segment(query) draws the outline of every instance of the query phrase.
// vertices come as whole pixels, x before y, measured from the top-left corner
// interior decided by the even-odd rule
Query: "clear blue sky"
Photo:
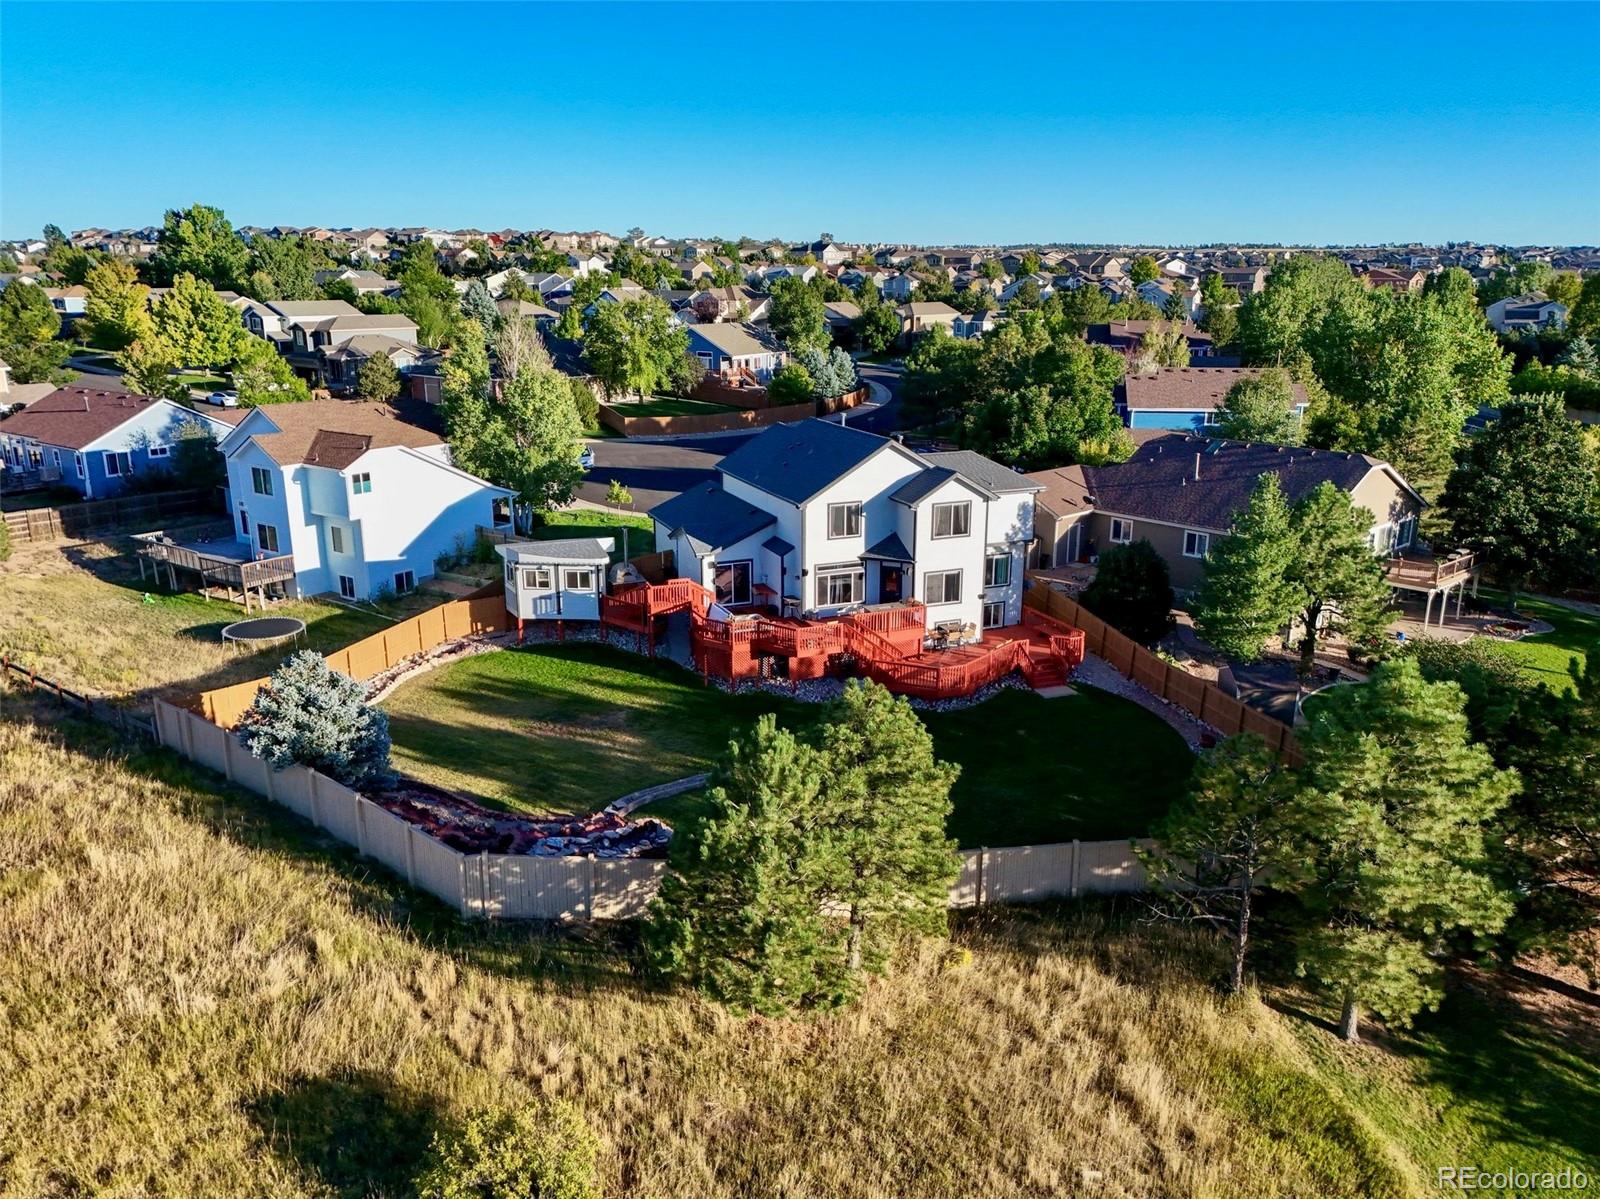
[[[158,223],[164,209],[198,200],[222,206],[235,224],[645,229],[675,235],[813,236],[922,242],[1354,242],[1376,240],[1600,243],[1600,5],[1316,4],[822,5],[212,4],[24,4],[0,4],[0,233]]]

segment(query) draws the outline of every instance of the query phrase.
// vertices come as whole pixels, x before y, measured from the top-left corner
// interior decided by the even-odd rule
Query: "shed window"
[[[523,588],[531,590],[550,590],[552,586],[552,568],[548,566],[536,566],[523,569]]]
[[[563,569],[563,589],[567,591],[593,591],[595,586],[594,579],[594,571],[592,567],[573,567]]]

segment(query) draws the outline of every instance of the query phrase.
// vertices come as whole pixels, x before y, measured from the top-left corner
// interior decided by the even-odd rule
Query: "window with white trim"
[[[257,494],[268,496],[273,495],[273,489],[271,472],[261,467],[251,467],[252,490]]]
[[[106,451],[104,455],[105,474],[110,477],[115,477],[133,474],[130,456],[126,452]]]
[[[372,489],[371,473],[364,472],[351,476],[352,493],[359,495],[371,493]]]
[[[81,479],[86,478],[84,457],[81,452],[75,452],[74,456],[76,473],[78,478]]]
[[[865,585],[865,570],[858,566],[818,569],[816,586],[816,603],[819,608],[860,603],[864,601]]]
[[[924,575],[924,602],[929,606],[941,604],[951,604],[960,602],[962,589],[962,570],[932,571]]]
[[[861,532],[861,505],[858,501],[832,504],[828,505],[828,538],[833,539],[859,536]]]
[[[553,585],[553,575],[551,566],[536,566],[523,569],[523,588],[531,590],[551,590]]]
[[[1409,548],[1414,542],[1417,523],[1417,518],[1413,516],[1407,516],[1399,522],[1398,531],[1395,544],[1397,548]]]
[[[394,573],[394,588],[397,594],[405,594],[415,590],[415,576],[411,569]]]
[[[593,591],[595,588],[593,567],[568,567],[563,569],[562,588],[568,592],[586,591]]]
[[[932,536],[937,539],[967,536],[970,531],[971,501],[959,501],[933,504],[933,529]]]
[[[510,586],[516,586],[516,573],[517,567],[515,562],[508,558],[505,562],[504,573],[505,583]]]
[[[1005,587],[1010,585],[1012,577],[1012,556],[1008,553],[987,555],[985,562],[985,574],[984,583],[985,587]]]
[[[356,594],[355,582],[352,576],[345,575],[338,576],[339,591],[342,598],[349,599],[354,599]]]
[[[341,527],[335,525],[329,527],[330,541],[332,552],[341,554],[345,552],[343,532]]]
[[[59,472],[61,468],[61,456],[59,450],[52,450],[54,468]]]
[[[279,550],[278,532],[274,526],[262,523],[257,525],[257,540],[259,548],[262,552],[277,554]]]
[[[751,603],[751,570],[752,564],[749,559],[715,563],[713,578],[713,588],[717,601],[722,604],[741,605]]]
[[[986,602],[983,606],[983,626],[985,629],[1003,627],[1006,622],[1005,617],[1006,606],[1004,602]]]
[[[170,453],[170,447],[165,445],[152,445],[147,448],[147,457],[151,459],[160,459],[169,457]]]
[[[1182,552],[1185,557],[1202,559],[1208,556],[1209,550],[1209,533],[1192,530],[1185,530],[1183,536],[1183,548]]]
[[[1129,544],[1133,539],[1133,527],[1132,522],[1121,518],[1112,517],[1110,524],[1110,541],[1115,544]]]

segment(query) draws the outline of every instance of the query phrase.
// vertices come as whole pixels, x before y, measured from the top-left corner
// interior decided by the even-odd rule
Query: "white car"
[[[205,399],[206,403],[227,408],[237,408],[239,404],[238,392],[234,390],[220,390],[210,393]]]
[[[591,469],[595,464],[595,455],[592,447],[585,446],[580,453],[578,460],[580,466],[585,469]]]

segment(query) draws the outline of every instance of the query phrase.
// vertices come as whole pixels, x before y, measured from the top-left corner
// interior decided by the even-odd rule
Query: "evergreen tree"
[[[650,909],[643,936],[647,961],[656,972],[689,983],[733,1008],[777,1015],[800,1007],[837,1005],[849,992],[843,936],[838,919],[824,914],[816,809],[826,773],[816,751],[777,727],[774,716],[766,715],[718,764],[708,796],[709,812],[702,820],[681,826],[672,840],[668,873]]]
[[[1557,361],[1557,365],[1565,366],[1592,378],[1600,379],[1600,357],[1593,342],[1581,336],[1574,336],[1566,349]]]
[[[1383,560],[1373,553],[1366,540],[1372,521],[1371,513],[1354,506],[1348,494],[1326,481],[1296,504],[1293,512],[1297,552],[1287,576],[1302,606],[1296,616],[1299,627],[1300,670],[1304,676],[1311,672],[1319,639],[1340,634],[1354,644],[1371,643],[1380,637],[1385,623],[1389,596]]]
[[[119,260],[108,260],[91,269],[86,279],[87,294],[84,321],[90,344],[107,350],[120,350],[149,335],[153,327],[147,302],[149,288],[139,282],[133,265]]]
[[[1096,575],[1081,597],[1083,606],[1134,640],[1147,646],[1155,644],[1175,626],[1172,610],[1175,599],[1166,562],[1148,540],[1140,539],[1129,544],[1108,546],[1100,555]]]
[[[226,367],[239,357],[250,337],[240,321],[237,313],[226,304],[211,285],[193,275],[185,273],[178,276],[154,309],[154,325],[158,336],[181,365],[214,368]]]
[[[1222,436],[1235,440],[1292,446],[1298,442],[1300,420],[1294,409],[1295,397],[1289,373],[1279,368],[1269,368],[1257,376],[1241,378],[1226,393],[1217,413],[1217,425]]]
[[[478,323],[491,336],[498,327],[500,320],[500,314],[482,279],[474,279],[468,286],[461,300],[461,308],[464,315]]]
[[[15,284],[0,291],[0,356],[8,365],[12,380],[19,383],[52,381],[61,382],[69,377],[61,368],[69,353],[67,343],[56,340],[61,328],[60,317],[41,287],[31,284]]]
[[[349,786],[381,786],[389,780],[390,739],[385,711],[365,703],[365,685],[330,668],[324,658],[312,651],[300,651],[286,660],[262,687],[235,729],[247,751],[278,769],[298,762]]]
[[[359,371],[357,393],[363,400],[387,402],[397,397],[401,389],[401,378],[393,360],[385,353],[379,351],[371,354],[363,363]]]
[[[218,449],[216,436],[202,420],[187,417],[178,425],[171,449],[171,468],[175,485],[184,489],[209,491],[227,484],[226,463]]]
[[[825,714],[818,747],[825,778],[815,801],[817,821],[814,831],[828,900],[849,914],[844,964],[853,972],[882,969],[896,940],[908,934],[945,935],[948,927],[948,892],[960,869],[956,845],[945,832],[951,810],[950,792],[960,768],[935,759],[932,738],[907,701],[873,682],[853,682]]]
[[[1283,887],[1293,869],[1283,815],[1298,785],[1293,774],[1258,735],[1243,734],[1227,739],[1199,760],[1187,797],[1175,804],[1154,830],[1157,850],[1142,856],[1151,877],[1164,883],[1152,903],[1161,918],[1210,924],[1226,936],[1232,953],[1228,990],[1235,995],[1244,989],[1255,893],[1270,881]]]
[[[1289,817],[1309,879],[1302,891],[1308,921],[1296,939],[1299,970],[1331,990],[1342,1001],[1341,1034],[1357,1041],[1364,1009],[1403,1026],[1420,1008],[1436,1006],[1442,992],[1439,959],[1451,936],[1493,934],[1505,924],[1513,906],[1491,877],[1484,828],[1518,788],[1517,775],[1496,768],[1487,749],[1470,741],[1462,690],[1453,684],[1424,682],[1415,662],[1404,659],[1379,666],[1366,684],[1330,690],[1303,738],[1307,784]]]
[[[1271,637],[1282,631],[1301,604],[1301,591],[1290,581],[1299,550],[1292,514],[1276,474],[1267,473],[1259,478],[1247,507],[1235,517],[1232,534],[1211,543],[1195,612],[1196,628],[1209,643],[1231,657],[1252,661],[1262,656]]]
[[[534,292],[520,269],[511,269],[501,287],[500,299],[510,300],[518,302],[538,302],[539,298]]]
[[[1446,485],[1441,504],[1451,517],[1453,541],[1477,551],[1510,592],[1514,608],[1518,592],[1534,581],[1556,584],[1575,581],[1573,572],[1582,568],[1600,547],[1596,519],[1596,501],[1600,491],[1595,459],[1588,449],[1581,428],[1567,416],[1563,403],[1552,397],[1531,397],[1504,405],[1498,420],[1466,445]]]

